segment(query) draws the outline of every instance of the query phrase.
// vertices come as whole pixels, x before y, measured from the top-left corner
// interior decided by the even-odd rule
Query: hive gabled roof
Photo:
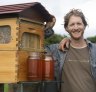
[[[23,15],[24,14],[27,15],[26,12],[24,12],[26,9],[31,9],[32,10],[35,9],[36,13],[37,11],[39,15],[40,13],[40,17],[41,16],[46,20],[48,21],[49,20],[53,17],[52,16],[45,8],[41,3],[37,2],[31,2],[33,3],[28,3],[18,4],[8,5],[0,6],[0,15],[14,14],[22,14],[23,11]],[[32,12],[33,11],[31,11],[31,12]]]
[[[0,6],[0,14],[12,13],[16,12],[20,12],[27,8],[31,6],[35,6],[33,5],[37,4],[37,2],[33,3],[28,3],[18,4],[8,5]]]

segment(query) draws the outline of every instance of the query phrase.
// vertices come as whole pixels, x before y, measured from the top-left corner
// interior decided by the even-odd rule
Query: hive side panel
[[[18,63],[16,57],[16,51],[0,51],[0,83],[12,83],[17,81],[17,69]]]

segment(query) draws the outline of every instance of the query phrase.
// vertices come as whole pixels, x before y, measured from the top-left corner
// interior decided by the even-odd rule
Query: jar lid
[[[30,52],[30,56],[29,54],[30,58],[35,59],[41,58],[40,57],[40,53],[38,52]]]

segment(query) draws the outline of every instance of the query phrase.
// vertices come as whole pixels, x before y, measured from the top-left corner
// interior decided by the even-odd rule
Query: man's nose
[[[76,23],[74,26],[75,31],[76,30],[78,29],[78,25]]]

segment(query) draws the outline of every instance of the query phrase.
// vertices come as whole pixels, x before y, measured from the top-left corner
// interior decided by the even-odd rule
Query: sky
[[[35,2],[39,2],[48,10],[50,14],[54,15],[56,18],[56,23],[54,27],[53,28],[55,33],[63,35],[68,35],[68,34],[65,30],[63,26],[63,20],[64,22],[63,17],[64,17],[66,13],[70,11],[70,9],[76,8],[77,9],[81,9],[85,16],[88,23],[88,25],[85,31],[84,37],[86,38],[89,37],[96,36],[96,31],[95,33],[96,29],[96,19],[95,21],[96,17],[96,11],[95,13],[96,4],[96,0],[0,0],[0,6],[5,5],[15,4],[24,3]]]

